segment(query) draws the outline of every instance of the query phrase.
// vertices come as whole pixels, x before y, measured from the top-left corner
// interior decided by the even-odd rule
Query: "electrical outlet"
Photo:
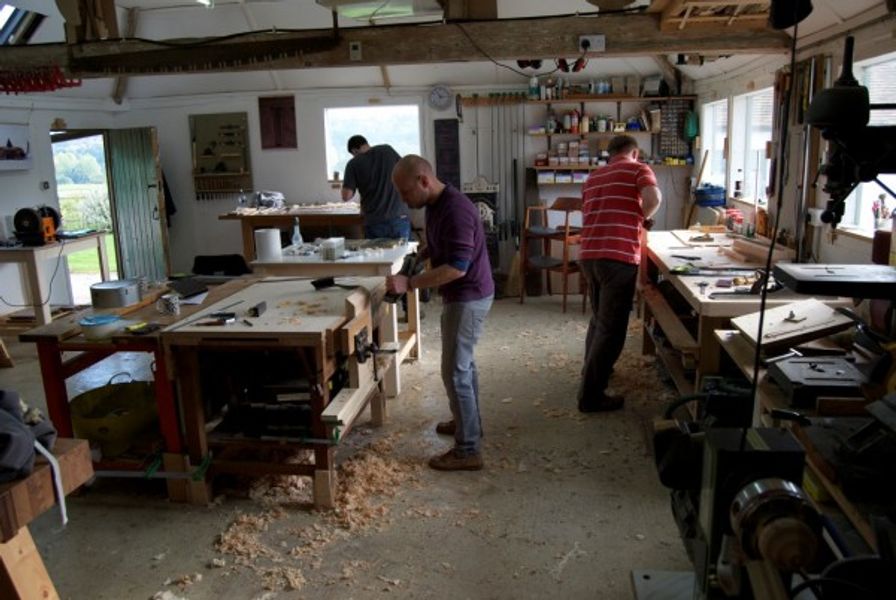
[[[583,35],[579,36],[579,50],[584,53],[589,52],[604,52],[606,49],[606,39],[605,35],[600,34],[596,35]]]
[[[362,61],[362,45],[360,41],[349,41],[349,56],[350,60],[355,61]]]

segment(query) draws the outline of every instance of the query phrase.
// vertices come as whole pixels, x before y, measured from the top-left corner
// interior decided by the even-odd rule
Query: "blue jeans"
[[[479,454],[482,434],[481,421],[479,409],[478,373],[474,359],[474,349],[483,330],[485,320],[493,301],[493,295],[480,300],[446,303],[441,314],[441,330],[442,340],[441,373],[455,424],[455,449],[465,454]]]
[[[368,224],[364,224],[364,234],[367,239],[381,238],[410,240],[411,226],[409,217],[401,217],[392,220]]]

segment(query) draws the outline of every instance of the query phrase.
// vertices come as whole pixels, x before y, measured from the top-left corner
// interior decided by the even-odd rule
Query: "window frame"
[[[728,188],[728,142],[730,134],[730,103],[728,98],[705,103],[701,106],[701,148],[707,156],[707,164],[703,169],[702,181]],[[725,107],[725,118],[724,133],[720,141],[716,138],[722,129],[718,127],[716,121],[718,119],[717,110],[723,106]],[[721,169],[717,169],[716,158],[721,162]]]
[[[737,200],[756,206],[765,206],[768,201],[766,190],[769,182],[771,160],[768,154],[769,143],[774,139],[774,88],[770,86],[765,88],[737,95],[732,98],[729,115],[730,138],[728,158],[728,180],[730,184],[729,195],[734,198],[736,181],[742,181],[742,196]],[[767,128],[757,129],[756,124],[754,101],[761,95],[767,95],[770,106],[768,112]],[[766,133],[764,149],[753,148],[755,136]]]
[[[359,134],[364,136],[372,146],[383,144],[390,144],[401,156],[410,153],[421,154],[424,147],[423,107],[419,100],[412,100],[408,98],[389,104],[364,105],[348,104],[329,105],[323,107],[323,129],[325,149],[325,164],[327,181],[334,183],[340,182],[344,178],[345,166],[352,157],[348,152],[346,144],[351,135]],[[394,138],[390,138],[389,133],[377,133],[375,128],[370,126],[371,118],[359,119],[362,123],[351,129],[353,133],[345,135],[344,139],[331,139],[328,114],[336,114],[329,111],[338,111],[364,109],[379,110],[398,108],[413,108],[416,112],[416,119],[407,120],[416,124],[417,146],[409,150],[401,143],[396,143]],[[338,171],[340,179],[334,179],[333,175]]]

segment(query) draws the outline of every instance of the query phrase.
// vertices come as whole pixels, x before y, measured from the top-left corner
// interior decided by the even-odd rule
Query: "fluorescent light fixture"
[[[354,20],[365,21],[396,18],[442,16],[443,12],[441,6],[437,0],[316,0],[318,4],[326,8],[337,12],[340,16]]]
[[[199,4],[204,6],[204,7],[209,9],[214,8],[215,2],[215,0],[196,0]]]

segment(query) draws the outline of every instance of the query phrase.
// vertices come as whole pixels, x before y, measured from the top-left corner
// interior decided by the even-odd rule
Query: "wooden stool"
[[[59,597],[39,554],[27,526],[36,517],[56,504],[50,466],[46,460],[40,457],[36,461],[34,471],[26,478],[0,484],[0,598],[14,600],[51,600]],[[67,495],[89,480],[94,475],[87,440],[57,439],[53,453],[59,463],[64,493]]]

